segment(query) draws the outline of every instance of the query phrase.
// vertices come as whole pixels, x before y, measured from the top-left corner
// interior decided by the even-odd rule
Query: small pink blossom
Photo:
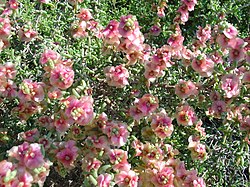
[[[219,92],[217,91],[212,91],[209,96],[209,97],[211,101],[215,101],[220,100],[221,97]]]
[[[103,174],[100,174],[97,179],[98,185],[97,183],[98,187],[109,187],[110,185],[110,181],[111,183],[112,178],[110,174],[105,174],[107,173]]]
[[[191,152],[191,155],[192,159],[197,160],[203,160],[205,159],[207,154],[206,151],[206,147],[205,145],[200,143],[200,141],[199,137],[191,136],[190,136],[188,140],[189,142],[188,148]]]
[[[9,79],[15,79],[17,72],[14,64],[10,62],[5,63],[7,64],[1,65],[0,66],[0,76],[3,76]]]
[[[211,27],[208,25],[207,24],[205,28],[203,28],[199,26],[198,29],[197,33],[196,34],[198,39],[203,43],[204,43],[211,38]]]
[[[77,99],[72,97],[69,101],[68,105],[65,111],[66,116],[72,121],[77,123],[80,125],[85,125],[89,123],[93,120],[94,116],[93,105],[93,100],[91,96],[84,96],[79,99]]]
[[[30,28],[24,28],[26,27],[19,29],[18,35],[20,40],[23,41],[28,42],[35,38],[38,34],[36,31]]]
[[[44,164],[44,157],[41,151],[41,145],[36,143],[31,143],[33,144],[30,144],[29,148],[24,157],[24,163],[26,167],[30,169],[34,169],[40,167]]]
[[[231,98],[237,96],[240,92],[240,84],[239,77],[234,74],[226,74],[228,75],[224,75],[221,80],[221,82],[222,80],[221,89],[224,90],[227,98]]]
[[[202,76],[204,77],[208,77],[211,76],[214,69],[214,62],[210,59],[207,57],[200,57],[200,60],[198,56],[198,58],[193,59],[192,64],[191,63],[192,68]]]
[[[137,187],[138,185],[138,177],[134,171],[132,170],[128,170],[130,171],[122,171],[117,174],[116,173],[115,180],[116,184],[120,187]]]
[[[20,134],[20,135],[24,141],[33,142],[34,142],[39,139],[40,134],[37,128],[36,128],[29,130]]]
[[[145,116],[142,111],[135,106],[131,106],[129,110],[129,114],[134,120],[138,121],[144,117]]]
[[[105,68],[104,71],[108,85],[113,86],[120,88],[122,88],[127,85],[129,84],[128,81],[129,74],[128,70],[123,66],[125,65],[121,65],[114,67],[115,66],[110,66]]]
[[[77,17],[81,20],[86,21],[90,21],[88,20],[92,19],[92,14],[91,14],[89,9],[81,8],[83,9],[81,9],[79,14],[77,14]]]
[[[157,25],[153,25],[150,29],[150,34],[154,36],[159,36],[161,32],[161,28]]]
[[[188,11],[193,11],[196,4],[197,4],[197,0],[182,0],[183,3],[188,7]]]
[[[73,38],[86,38],[84,37],[88,36],[88,33],[86,29],[87,29],[87,23],[84,21],[77,21],[73,23],[72,24],[71,29],[71,33]]]
[[[152,115],[151,120],[151,124],[150,124],[154,132],[159,138],[164,139],[167,137],[170,137],[174,129],[173,128],[172,119],[167,115],[165,110],[163,110],[160,112]]]
[[[123,150],[119,149],[111,149],[108,154],[111,163],[114,164],[113,167],[114,170],[123,171],[129,171],[131,167],[131,166],[128,162],[127,160],[128,158],[127,152]]]
[[[172,167],[167,167],[165,162],[157,162],[156,165],[156,169],[153,169],[153,178],[152,176],[151,181],[155,186],[156,187],[174,187],[173,183],[174,177],[174,171]]]
[[[50,77],[50,81],[51,85],[61,89],[64,90],[65,90],[70,87],[73,83],[74,79],[74,72],[72,68],[67,66],[61,65],[63,64],[59,64],[53,69],[52,69]]]
[[[129,15],[127,16],[121,16],[120,21],[119,27],[118,28],[119,32],[122,36],[131,40],[137,37],[140,31],[139,30],[139,25],[137,21],[135,16]]]
[[[57,132],[61,133],[65,133],[69,128],[72,123],[70,120],[69,121],[65,114],[61,112],[62,113],[60,113],[56,116],[56,120],[55,118],[53,122],[54,124],[54,126]]]
[[[121,122],[117,122],[113,121],[112,122],[108,122],[104,130],[103,128],[105,135],[106,133],[112,145],[120,147],[124,145],[127,141],[127,139],[129,135],[129,133],[127,129],[127,124]]]
[[[45,97],[44,94],[45,94],[44,92],[43,83],[39,82],[33,82],[33,81],[29,79],[26,79],[21,83],[19,92],[18,93],[18,97],[22,100],[26,101],[30,101],[41,102],[44,98]]]
[[[104,39],[108,39],[116,37],[120,37],[119,31],[118,30],[119,22],[115,20],[111,20],[107,26],[103,31],[102,29],[102,34],[104,38]]]
[[[142,98],[138,99],[136,99],[135,104],[135,105],[145,116],[148,115],[153,112],[158,108],[159,104],[158,98],[150,94],[144,94]]]
[[[175,91],[176,95],[177,95],[181,98],[186,98],[192,95],[197,95],[198,93],[198,91],[196,86],[193,82],[189,80],[190,81],[186,81],[180,80],[178,84],[175,87]]]
[[[246,71],[248,72],[245,72],[243,77],[242,80],[243,83],[250,83],[250,71]]]
[[[217,118],[221,117],[222,113],[225,112],[226,112],[226,103],[224,101],[218,100],[216,101],[214,101],[210,109],[210,111],[211,115],[212,115]]]
[[[241,131],[245,131],[250,132],[250,116],[247,116],[243,118],[240,122],[240,129]]]
[[[193,181],[193,187],[206,187],[206,186],[205,182],[203,178],[199,178]]]
[[[74,167],[74,163],[78,155],[78,149],[75,145],[75,141],[71,140],[68,140],[70,141],[64,143],[64,148],[58,151],[60,152],[57,152],[56,157],[58,161],[62,164],[63,164],[64,167],[70,169]]]
[[[231,39],[234,38],[238,35],[238,31],[237,30],[233,25],[230,24],[229,23],[223,31],[223,33],[227,38]]]
[[[193,109],[193,108],[188,105],[184,105],[177,108],[176,116],[177,122],[180,125],[186,126],[190,126],[194,124],[197,120],[197,117]]]
[[[7,82],[5,80],[0,87],[0,95],[4,96],[2,97],[12,98],[17,96],[17,87],[16,85],[12,80],[8,79]]]
[[[49,62],[50,61],[58,61],[61,57],[59,56],[61,55],[56,52],[52,50],[45,50],[41,56],[40,61],[41,64],[45,64]]]
[[[228,38],[223,34],[219,34],[216,39],[216,41],[220,46],[222,49],[226,49],[228,46],[228,42],[231,40]]]
[[[10,21],[8,17],[4,18],[0,17],[0,26],[1,24],[0,29],[0,37],[1,39],[5,39],[8,38],[8,37],[11,33],[11,26]]]

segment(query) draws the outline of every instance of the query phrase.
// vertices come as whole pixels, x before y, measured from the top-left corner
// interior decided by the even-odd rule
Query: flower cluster
[[[37,183],[42,186],[45,180],[49,173],[49,170],[51,163],[49,160],[45,159],[43,154],[41,145],[37,143],[30,144],[26,142],[18,146],[14,146],[8,151],[9,159],[8,161],[4,160],[0,162],[0,168],[1,166],[0,175],[0,185],[3,186],[32,186],[33,183]]]

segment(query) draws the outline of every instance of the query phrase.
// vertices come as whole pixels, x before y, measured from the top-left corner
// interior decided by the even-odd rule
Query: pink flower
[[[67,142],[65,142],[65,148],[61,150],[58,153],[57,151],[56,157],[58,161],[62,164],[63,164],[64,167],[70,169],[74,167],[74,162],[76,159],[78,155],[78,149],[75,145],[75,142],[71,140]]]
[[[29,79],[26,79],[21,83],[19,92],[18,93],[18,97],[22,100],[26,101],[30,101],[41,102],[44,98],[44,94],[43,83],[39,82],[33,82],[33,81]]]
[[[164,74],[163,70],[161,70],[161,67],[156,65],[155,64],[151,62],[147,62],[144,67],[145,67],[144,77],[149,81],[151,82],[155,81],[156,78],[159,77],[163,76]]]
[[[154,36],[159,36],[159,35],[161,32],[161,28],[157,25],[153,25],[150,29],[150,34]]]
[[[119,88],[123,88],[125,86],[129,84],[128,81],[129,74],[128,70],[123,66],[125,65],[121,65],[114,67],[115,66],[110,66],[105,68],[104,71],[106,78],[106,80],[109,86],[114,86]]]
[[[38,124],[42,127],[44,127],[49,130],[53,128],[53,121],[51,117],[49,116],[44,115],[38,118]]]
[[[11,162],[5,161],[7,160],[3,160],[1,161],[0,162],[0,186],[10,186],[13,181],[14,179],[15,181],[16,176],[15,172],[14,168],[15,170],[15,165]],[[9,181],[5,181],[6,178],[9,178]],[[12,178],[9,176],[13,175],[13,177]]]
[[[189,142],[188,148],[191,152],[191,156],[193,160],[204,160],[206,157],[206,147],[205,145],[200,143],[200,141],[199,137],[191,136],[190,136],[188,140]]]
[[[227,38],[231,39],[234,38],[238,35],[238,31],[237,30],[233,25],[230,24],[229,23],[223,31],[223,33]]]
[[[17,175],[15,179],[11,185],[11,187],[17,187],[21,186],[26,187],[32,187],[32,184],[34,179],[32,175],[23,167],[19,167],[17,171]]]
[[[122,36],[131,40],[132,40],[137,37],[140,31],[139,30],[139,25],[137,21],[135,16],[129,15],[127,16],[121,16],[120,21],[119,27],[118,28],[119,32]]]
[[[40,134],[37,128],[34,128],[34,129],[26,131],[26,132],[21,133],[21,137],[22,137],[24,141],[33,142],[34,142],[39,139]]]
[[[138,185],[138,177],[134,171],[132,170],[128,170],[130,171],[121,171],[120,173],[116,174],[115,179],[116,184],[120,187],[137,187]]]
[[[157,146],[152,144],[148,142],[145,144],[144,144],[141,157],[142,157],[142,161],[149,166],[152,164],[154,164],[158,162],[163,160],[164,158],[164,154],[162,149]]]
[[[0,37],[1,39],[5,39],[8,38],[8,37],[11,33],[11,27],[9,18],[5,17],[7,18],[4,18],[0,17]]]
[[[197,0],[182,0],[183,3],[188,7],[188,11],[193,11],[196,4],[197,4]]]
[[[128,160],[127,152],[123,150],[119,149],[111,149],[108,154],[111,163],[114,164],[113,167],[114,170],[123,171],[129,171],[131,167],[132,166],[128,163],[127,158]]]
[[[18,9],[18,4],[17,0],[9,0],[9,2],[8,3],[10,8],[16,10]]]
[[[107,125],[104,130],[104,133],[107,134],[108,137],[112,145],[120,147],[124,145],[127,141],[127,139],[129,135],[129,133],[127,129],[127,124],[121,122],[117,122],[113,121],[112,122],[108,122]]]
[[[24,157],[24,163],[26,167],[30,169],[34,169],[40,167],[44,164],[44,157],[41,151],[41,145],[36,143],[33,143],[29,145],[29,148]]]
[[[181,98],[186,98],[192,95],[197,95],[198,93],[197,87],[196,86],[193,82],[189,80],[190,81],[186,81],[180,80],[178,84],[175,87],[175,93]]]
[[[180,125],[186,126],[190,126],[194,124],[197,120],[196,114],[195,113],[193,109],[193,108],[188,105],[184,105],[182,106],[177,108],[176,116],[177,122]]]
[[[135,104],[136,107],[146,116],[153,112],[157,109],[159,105],[158,102],[159,104],[158,98],[150,94],[144,94],[142,98],[138,99],[136,99]]]
[[[83,9],[81,9],[79,14],[77,14],[77,17],[81,20],[86,21],[90,21],[88,20],[92,19],[92,16],[89,9],[81,8]]]
[[[6,83],[5,80],[0,87],[0,93],[3,97],[12,98],[17,96],[17,87],[16,85],[12,80],[8,79]]]
[[[155,133],[159,138],[164,139],[167,137],[171,136],[171,135],[173,131],[172,119],[167,115],[165,110],[163,110],[159,113],[153,114],[151,118],[151,124],[150,124],[152,128]]]
[[[52,88],[49,88],[48,93],[47,93],[49,98],[52,99],[60,99],[62,96],[62,91],[59,89],[54,87],[50,87]]]
[[[235,38],[231,39],[229,43],[229,47],[231,47],[229,51],[229,57],[230,61],[235,61],[237,62],[242,60],[243,58],[244,60],[245,55],[245,51],[243,47],[244,45],[244,40],[243,40],[239,38]]]
[[[17,115],[20,119],[25,121],[26,120],[32,115],[40,111],[41,110],[41,106],[39,106],[36,102],[32,101],[23,101],[21,100],[17,107],[16,107],[12,109],[12,113]]]
[[[138,121],[144,117],[145,115],[141,112],[143,111],[139,110],[136,106],[131,106],[129,110],[129,114],[134,120]]]
[[[61,89],[64,90],[65,90],[70,87],[73,83],[74,79],[74,72],[71,67],[65,66],[61,64],[59,64],[53,69],[52,69],[50,77],[50,81],[51,85]]]
[[[206,57],[200,57],[200,60],[198,56],[198,58],[193,59],[192,64],[191,63],[192,68],[202,76],[204,77],[208,77],[211,76],[214,69],[214,62],[210,59]]]
[[[165,7],[158,7],[157,10],[157,16],[161,18],[165,17],[165,11],[164,13]]]
[[[204,182],[203,178],[199,178],[193,181],[193,187],[206,187],[205,180]]]
[[[48,63],[50,61],[58,61],[61,57],[59,56],[61,55],[56,52],[52,50],[45,50],[43,54],[41,55],[40,62],[42,65]]]
[[[174,187],[173,183],[174,177],[174,172],[173,168],[169,167],[166,166],[165,162],[157,162],[156,165],[156,169],[153,169],[153,174],[154,174],[152,178],[151,177],[151,181],[155,186],[156,187]]]
[[[95,137],[97,136],[93,136],[89,137],[91,136],[87,137],[92,141],[94,147],[101,149],[108,149],[109,144],[108,141],[107,137],[105,136]]]
[[[30,28],[24,28],[26,27],[19,29],[18,35],[20,40],[23,41],[28,42],[30,41],[37,36],[37,32]]]
[[[107,26],[102,32],[102,34],[104,37],[104,39],[109,38],[109,39],[112,38],[116,37],[120,37],[119,31],[118,30],[119,22],[115,20],[111,20]]]
[[[51,0],[37,0],[41,3],[48,4],[50,1]]]
[[[97,179],[98,185],[97,183],[98,187],[109,187],[110,185],[110,181],[111,183],[112,178],[110,174],[105,174],[107,173],[103,174],[100,174]]]
[[[72,123],[61,111],[56,117],[56,119],[54,119],[54,126],[57,132],[61,133],[65,133],[69,128]]]
[[[223,76],[221,82],[222,80],[221,89],[225,91],[226,95],[227,98],[231,98],[237,96],[240,92],[240,86],[239,77],[234,74],[228,74]]]
[[[88,36],[88,32],[86,31],[87,27],[87,23],[84,21],[77,21],[73,23],[72,24],[71,29],[71,33],[73,38],[86,38],[84,37]]]
[[[14,64],[10,62],[5,63],[7,64],[1,65],[0,66],[0,76],[3,76],[9,79],[15,79],[17,72]]]
[[[80,98],[80,100],[74,98],[70,99],[68,106],[66,108],[65,113],[68,118],[74,122],[78,123],[80,125],[85,125],[89,123],[93,120],[94,116],[93,107],[93,101],[92,97],[88,96],[84,96]]]
[[[197,34],[197,38],[203,43],[204,43],[209,39],[211,38],[211,27],[208,25],[207,24],[205,28],[200,27],[199,25],[198,30],[196,34]]]
[[[94,158],[90,156],[85,156],[85,158],[83,158],[82,163],[82,168],[88,172],[90,172],[94,170],[96,170],[97,171],[100,167],[102,164],[102,162],[96,158]]]
[[[213,115],[215,117],[219,118],[222,114],[224,112],[226,112],[226,103],[224,101],[218,100],[216,101],[214,101],[212,105],[210,110],[212,111],[210,111],[211,115]]]
[[[216,64],[223,64],[223,61],[222,56],[219,52],[215,51],[215,52],[211,54],[211,60]]]
[[[172,48],[177,49],[181,49],[183,46],[184,37],[180,34],[182,33],[175,32],[177,33],[172,34],[170,37],[167,41],[167,42]]]
[[[216,41],[220,46],[222,49],[226,49],[228,46],[228,42],[231,40],[228,38],[223,34],[219,34],[216,39]]]

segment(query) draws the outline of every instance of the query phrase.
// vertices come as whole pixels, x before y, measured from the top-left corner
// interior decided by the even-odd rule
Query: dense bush
[[[75,186],[148,186],[153,187],[190,186],[249,186],[250,103],[249,10],[249,1],[189,0],[174,1],[154,0],[114,0],[110,1],[102,0],[37,0],[33,1],[23,0],[0,1],[1,9],[0,26],[0,106],[0,186],[47,186],[51,184],[48,180],[56,180],[56,172],[66,179],[60,183],[65,186],[69,185],[67,180],[74,180]],[[74,172],[80,176],[72,178]]]

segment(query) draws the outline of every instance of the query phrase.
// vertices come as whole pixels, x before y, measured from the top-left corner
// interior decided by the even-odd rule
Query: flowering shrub
[[[77,186],[162,187],[245,186],[249,186],[249,174],[248,167],[250,136],[250,57],[250,42],[245,17],[248,13],[249,3],[245,0],[238,2],[213,0],[209,1],[184,0],[176,1],[132,1],[48,0],[29,1],[25,0],[0,1],[1,10],[0,23],[0,54],[1,58],[0,69],[0,186],[8,187],[23,186],[52,186],[59,177],[65,177],[57,186],[70,186],[70,182]],[[69,176],[75,172],[79,172],[76,179]]]

